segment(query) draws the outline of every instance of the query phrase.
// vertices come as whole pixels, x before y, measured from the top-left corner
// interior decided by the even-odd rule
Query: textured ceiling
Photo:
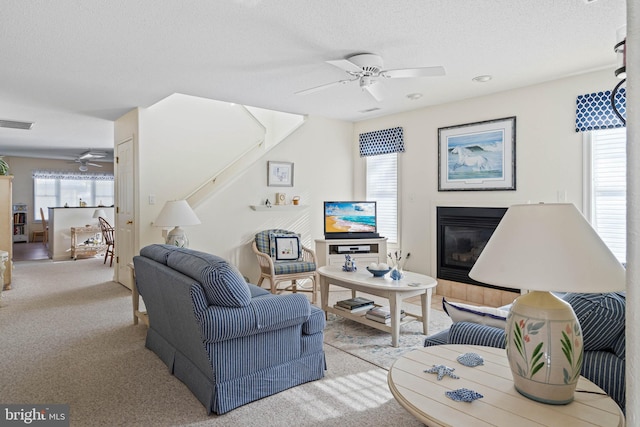
[[[625,25],[625,0],[616,0],[440,0],[162,0],[53,0],[4,0],[0,16],[0,119],[35,121],[32,131],[0,129],[0,154],[54,157],[113,147],[113,120],[135,107],[146,107],[175,92],[277,110],[355,121],[516,88],[615,65],[616,30]],[[363,52],[381,55],[386,69],[443,65],[446,76],[385,80],[386,99],[379,103],[353,83],[299,96],[295,92],[348,77],[345,72],[324,62]],[[494,80],[481,84],[472,82],[473,76],[491,74]],[[411,101],[405,95],[420,92],[423,98]],[[361,111],[378,108],[369,114]]]

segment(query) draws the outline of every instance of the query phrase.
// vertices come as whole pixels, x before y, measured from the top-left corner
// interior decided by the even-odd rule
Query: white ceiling
[[[134,107],[146,107],[175,92],[294,113],[316,115],[354,121],[482,95],[615,66],[616,30],[626,24],[625,0],[162,0],[3,0],[0,15],[0,119],[36,122],[31,131],[0,128],[0,155],[15,155],[71,158],[89,149],[113,149],[113,121]],[[444,66],[447,76],[388,80],[384,82],[388,97],[379,103],[353,83],[299,96],[295,92],[349,77],[346,73],[324,61],[344,58],[355,53],[374,53],[383,57],[385,69]],[[488,74],[494,77],[489,83],[474,83],[472,77]],[[423,97],[412,102],[405,95],[422,92]],[[368,114],[360,112],[375,107],[380,109]]]

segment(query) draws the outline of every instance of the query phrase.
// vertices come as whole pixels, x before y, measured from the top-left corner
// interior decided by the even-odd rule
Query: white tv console
[[[355,261],[357,267],[364,268],[369,264],[375,262],[375,263],[388,262],[387,257],[387,238],[369,238],[367,239],[319,239],[315,240],[316,246],[316,255],[318,263],[318,267],[329,265],[344,265],[345,261],[345,255],[350,255]]]

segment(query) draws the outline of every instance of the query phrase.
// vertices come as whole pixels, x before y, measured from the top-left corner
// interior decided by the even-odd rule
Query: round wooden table
[[[601,389],[584,377],[579,380],[573,402],[566,405],[548,405],[528,399],[516,391],[504,349],[465,345],[442,345],[423,348],[407,353],[395,361],[388,374],[388,384],[393,395],[400,404],[419,420],[429,426],[500,426],[513,427],[567,425],[620,427],[625,425],[625,418],[617,404]],[[461,388],[469,389],[484,395],[481,399],[470,402],[457,402],[446,396],[445,392]],[[456,360],[458,356],[465,353],[476,353],[484,359],[484,364],[476,367],[467,367]],[[440,381],[438,375],[424,372],[435,365],[445,365],[455,369],[453,373],[461,378],[455,379],[445,375]]]

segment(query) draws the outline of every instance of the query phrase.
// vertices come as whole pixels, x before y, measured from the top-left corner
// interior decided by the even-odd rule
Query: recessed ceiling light
[[[490,75],[481,75],[473,78],[472,81],[477,82],[486,82],[492,80],[492,76]]]
[[[411,100],[416,100],[420,99],[423,95],[420,93],[413,93],[406,95],[406,97]]]

